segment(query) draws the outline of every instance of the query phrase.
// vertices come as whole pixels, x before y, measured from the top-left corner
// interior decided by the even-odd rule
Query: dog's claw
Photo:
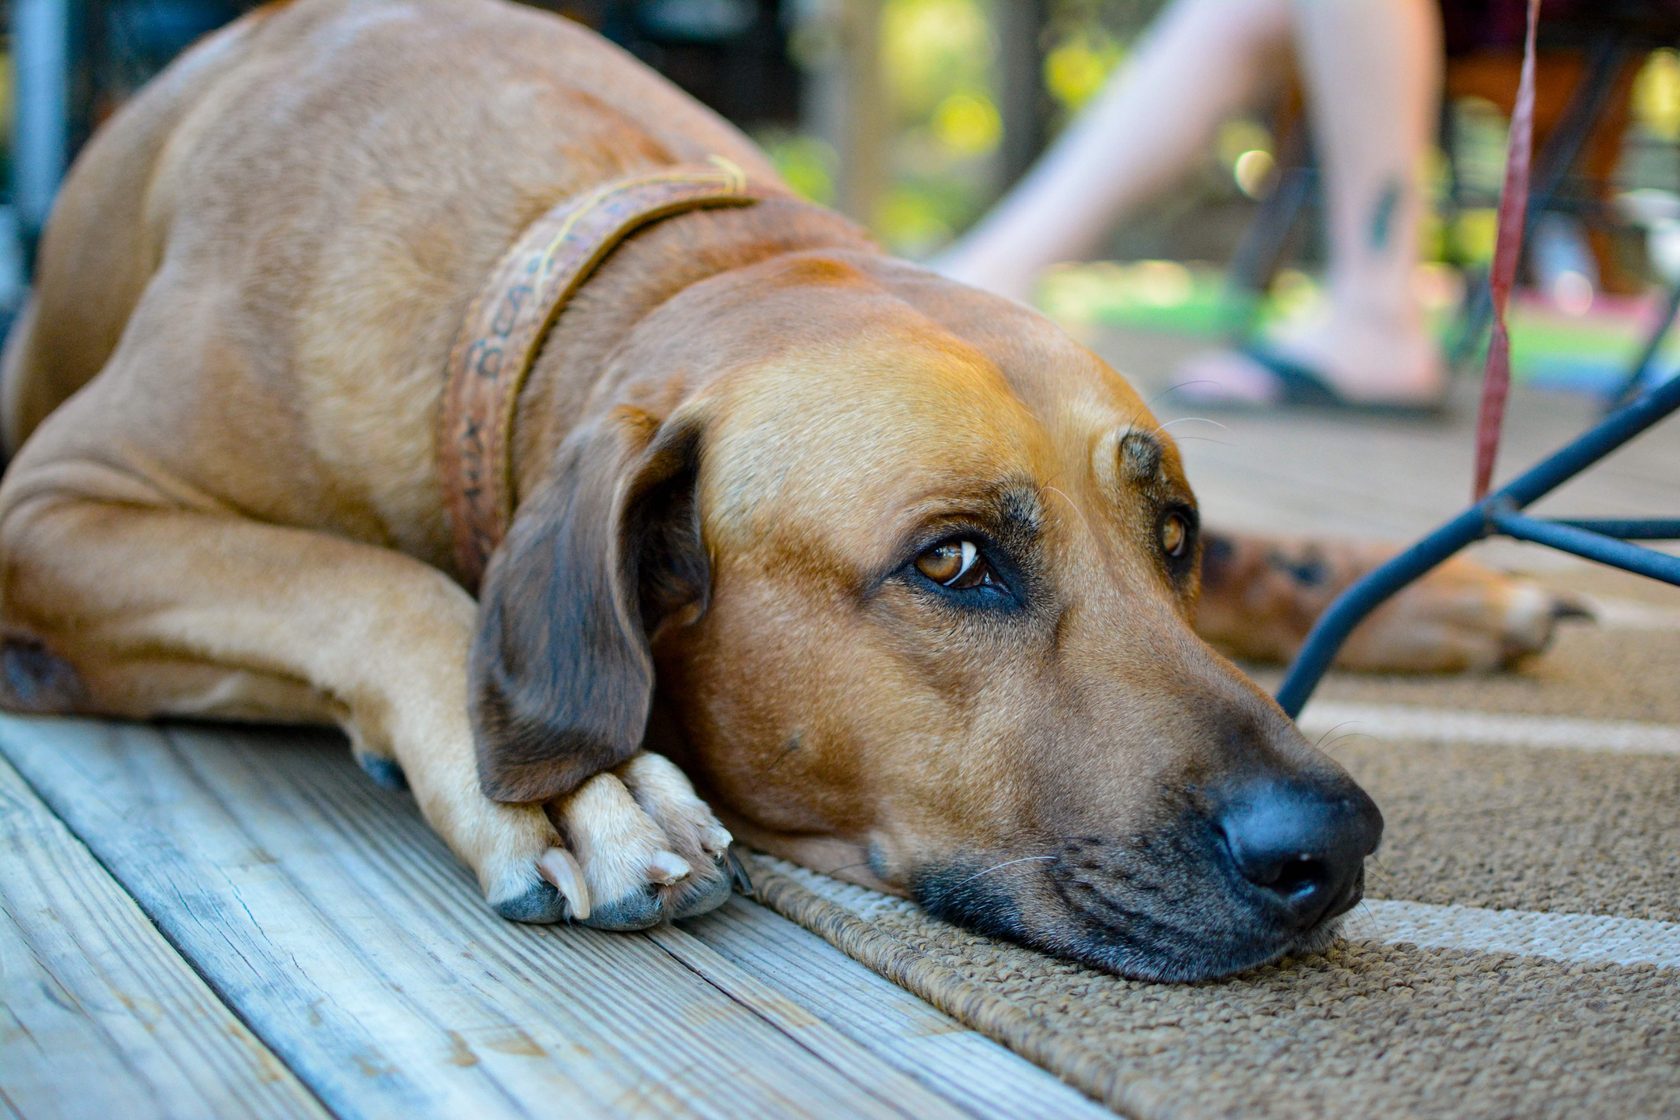
[[[714,860],[722,858],[728,853],[733,842],[733,836],[719,824],[713,823],[704,829],[701,839],[702,850]]]
[[[1595,625],[1599,620],[1597,613],[1587,601],[1569,595],[1555,594],[1551,610],[1551,617],[1554,622],[1569,620],[1582,620]]]
[[[755,889],[744,863],[734,849],[730,847],[725,854],[729,866],[730,878],[735,888],[744,896],[750,898],[755,897]]]
[[[561,848],[550,848],[538,860],[538,872],[553,886],[569,907],[569,917],[576,922],[589,918],[591,911],[590,899],[581,868],[571,853]]]
[[[683,880],[692,874],[692,867],[678,855],[669,851],[662,851],[655,854],[649,862],[646,871],[647,878],[652,883],[664,886],[670,886]]]

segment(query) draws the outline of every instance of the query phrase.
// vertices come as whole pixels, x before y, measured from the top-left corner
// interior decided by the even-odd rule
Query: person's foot
[[[1445,392],[1446,371],[1438,350],[1422,330],[1349,330],[1326,324],[1294,332],[1274,342],[1246,348],[1202,352],[1189,358],[1176,372],[1174,394],[1184,401],[1206,404],[1260,407],[1298,403],[1305,390],[1327,402],[1333,399],[1355,407],[1389,406],[1426,409],[1439,405]],[[1309,383],[1314,381],[1326,391],[1321,396]]]

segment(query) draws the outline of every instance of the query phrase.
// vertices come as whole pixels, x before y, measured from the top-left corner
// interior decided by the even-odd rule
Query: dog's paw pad
[[[731,893],[732,879],[727,862],[719,860],[697,873],[684,862],[671,857],[672,862],[682,864],[681,875],[666,881],[655,877],[653,870],[649,870],[650,881],[644,889],[634,890],[604,905],[597,905],[584,923],[596,928],[612,930],[635,930],[648,928],[662,921],[692,917],[711,911],[726,902]]]
[[[715,909],[727,902],[732,893],[736,880],[730,858],[726,857],[716,861],[706,874],[695,876],[691,884],[669,901],[670,917],[675,920],[695,917]]]
[[[651,886],[638,891],[633,891],[602,905],[595,906],[583,923],[593,928],[617,931],[629,931],[645,929],[657,925],[667,917],[661,892]]]
[[[380,787],[396,792],[407,792],[410,787],[402,767],[394,760],[383,756],[365,752],[356,752],[355,757],[360,768]]]
[[[524,893],[491,902],[492,907],[502,918],[516,922],[538,924],[552,924],[566,921],[571,915],[570,906],[560,891],[548,882],[539,882],[531,885]]]

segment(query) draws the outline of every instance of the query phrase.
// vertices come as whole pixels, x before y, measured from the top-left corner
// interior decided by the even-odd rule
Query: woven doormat
[[[1143,1117],[1453,1116],[1680,1117],[1680,594],[1594,573],[1559,581],[1596,591],[1604,623],[1567,632],[1551,653],[1519,673],[1487,679],[1332,678],[1301,720],[1311,736],[1339,725],[1330,751],[1374,794],[1388,821],[1383,850],[1368,873],[1370,899],[1350,916],[1342,942],[1322,955],[1293,959],[1216,983],[1165,985],[1129,981],[958,930],[907,903],[763,857],[753,873],[761,900],[885,976],[1125,1115]]]

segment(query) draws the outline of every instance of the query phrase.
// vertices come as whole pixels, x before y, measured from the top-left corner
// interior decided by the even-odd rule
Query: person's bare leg
[[[1180,178],[1202,156],[1218,124],[1249,103],[1283,71],[1289,56],[1292,16],[1290,0],[1174,0],[1135,48],[1133,58],[1007,196],[932,266],[952,277],[1020,300],[1029,296],[1036,275],[1047,265],[1084,256],[1113,224]]]
[[[1316,371],[1347,398],[1403,402],[1435,400],[1443,388],[1444,372],[1438,352],[1427,334],[1414,285],[1423,202],[1421,175],[1437,117],[1442,50],[1436,0],[1388,0],[1354,3],[1337,0],[1293,0],[1298,60],[1306,83],[1314,135],[1324,168],[1327,220],[1326,300],[1313,321],[1284,334],[1275,347],[1284,356]],[[1275,382],[1260,365],[1239,355],[1212,355],[1185,368],[1186,395],[1235,397],[1263,402],[1277,390]]]

